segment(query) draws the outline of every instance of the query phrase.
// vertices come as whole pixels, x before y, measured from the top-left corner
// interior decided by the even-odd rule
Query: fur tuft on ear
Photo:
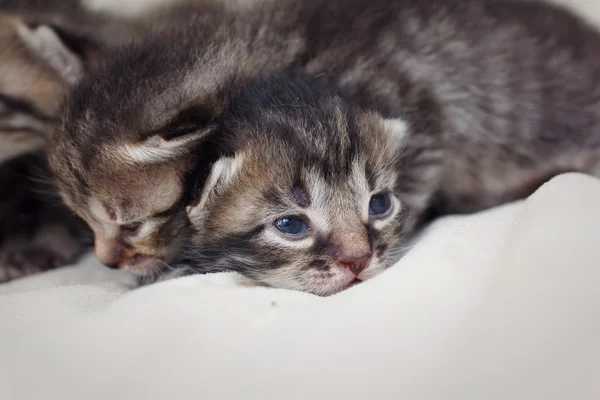
[[[394,158],[398,153],[403,146],[409,129],[407,122],[400,118],[396,118],[392,119],[385,119],[383,123],[385,132],[387,134],[389,142],[388,153],[388,158]]]
[[[42,25],[32,29],[21,23],[18,28],[18,33],[20,37],[27,46],[33,52],[60,75],[66,82],[73,84],[79,81],[83,76],[84,70],[82,62],[78,56],[70,50],[62,41],[56,32],[46,25]]]
[[[160,134],[156,134],[149,137],[142,142],[134,144],[127,143],[115,149],[116,153],[124,157],[129,161],[134,163],[149,164],[159,163],[175,159],[181,156],[189,153],[195,149],[195,145],[202,141],[206,136],[215,129],[215,126],[210,126],[203,129],[199,129],[191,131],[183,135],[167,139]]]
[[[223,157],[213,164],[210,173],[202,190],[201,198],[195,203],[187,207],[186,209],[189,219],[192,221],[201,215],[208,200],[213,196],[219,194],[219,191],[223,189],[229,185],[233,179],[239,172],[243,164],[243,156],[237,155],[234,157]]]

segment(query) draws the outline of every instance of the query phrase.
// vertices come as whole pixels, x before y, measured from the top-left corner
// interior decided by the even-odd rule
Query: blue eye
[[[369,217],[378,217],[383,216],[388,213],[391,207],[391,201],[389,193],[380,193],[372,196],[369,205]]]
[[[297,217],[286,217],[278,219],[275,223],[275,226],[282,232],[287,235],[294,236],[301,236],[306,234],[310,229],[307,223],[301,219]]]

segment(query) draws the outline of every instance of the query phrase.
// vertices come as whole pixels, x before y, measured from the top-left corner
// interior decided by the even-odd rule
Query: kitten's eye
[[[372,196],[370,200],[369,207],[369,217],[381,217],[387,214],[391,207],[391,201],[389,193],[380,193]]]
[[[306,235],[310,230],[310,229],[307,223],[301,219],[297,217],[284,217],[275,221],[275,226],[282,232],[287,235],[292,236],[298,237]]]
[[[121,225],[121,229],[123,233],[128,235],[132,235],[136,234],[139,230],[142,224],[141,222],[135,222],[133,223],[132,223]]]

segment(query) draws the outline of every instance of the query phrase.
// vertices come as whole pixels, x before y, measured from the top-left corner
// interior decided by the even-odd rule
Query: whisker
[[[165,267],[171,271],[176,271],[176,269],[164,261],[159,259],[159,262]]]

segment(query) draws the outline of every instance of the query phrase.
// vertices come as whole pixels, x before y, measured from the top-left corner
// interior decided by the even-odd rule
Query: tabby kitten
[[[456,142],[456,136],[446,136],[435,130],[425,131],[408,116],[395,119],[384,119],[377,113],[360,108],[331,85],[313,78],[283,75],[251,83],[232,99],[229,108],[220,121],[222,131],[217,134],[222,156],[214,165],[201,195],[187,210],[195,232],[190,246],[182,255],[179,267],[167,273],[166,278],[193,273],[236,271],[258,282],[274,287],[305,291],[320,295],[330,295],[373,276],[392,264],[405,249],[427,215],[426,202],[417,195],[418,188],[436,181],[440,166],[453,180],[436,185],[433,201],[442,201],[461,211],[473,207],[451,183],[458,184],[465,171],[469,171],[468,178],[476,182],[497,182],[507,188],[509,178],[499,179],[500,173],[514,173],[513,179],[523,183],[544,178],[546,172],[569,168],[600,174],[599,132],[577,143],[572,136],[557,137],[553,145],[562,150],[557,158],[547,157],[548,151],[542,146],[532,146],[524,166],[509,158],[503,167],[487,168],[486,163],[502,161],[494,147],[481,147],[477,137]],[[429,136],[437,134],[443,156],[427,150],[415,153],[412,149]],[[531,144],[523,137],[518,140],[523,149]],[[480,157],[464,157],[476,151]]]
[[[403,144],[402,194],[420,209],[435,208],[441,212],[471,212],[524,196],[550,176],[565,170],[595,171],[600,127],[600,38],[597,32],[566,10],[542,3],[511,0],[434,0],[412,1],[372,0],[332,1],[266,1],[248,8],[243,14],[227,7],[187,7],[166,17],[148,38],[124,49],[107,67],[89,76],[74,90],[59,130],[54,134],[50,160],[66,202],[94,229],[96,253],[105,264],[143,274],[154,273],[173,260],[191,230],[184,211],[202,186],[209,166],[214,160],[213,139],[205,140],[217,128],[214,117],[223,113],[236,89],[248,82],[280,71],[293,70],[329,79],[363,107],[406,122],[412,139]]]
[[[220,271],[237,271],[252,279],[270,286],[305,291],[320,295],[329,295],[376,274],[389,265],[416,226],[421,210],[420,202],[412,203],[403,188],[403,162],[400,149],[408,128],[404,120],[385,120],[377,113],[361,109],[327,83],[296,76],[281,75],[250,84],[235,97],[220,123],[223,131],[217,134],[223,156],[214,165],[201,195],[187,210],[195,232],[188,248],[177,263],[181,268],[170,272],[167,276]]]

